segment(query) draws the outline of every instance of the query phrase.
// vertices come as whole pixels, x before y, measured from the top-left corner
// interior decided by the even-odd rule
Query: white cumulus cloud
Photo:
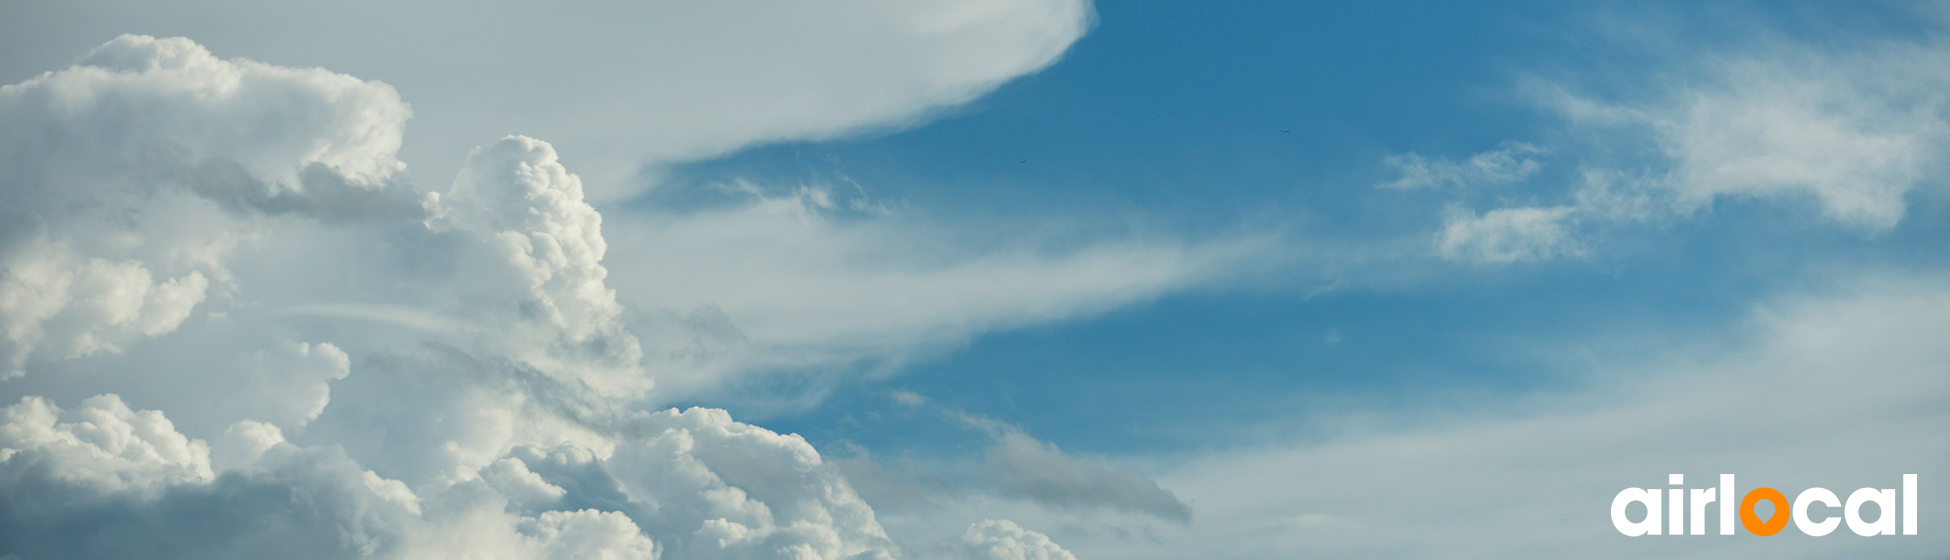
[[[1075,556],[1050,540],[1046,535],[1025,529],[1008,520],[985,520],[971,525],[962,538],[972,559],[987,560],[1076,560]]]
[[[213,478],[207,443],[182,436],[158,410],[132,411],[117,395],[103,395],[84,400],[78,408],[64,411],[42,398],[26,397],[0,411],[7,421],[0,425],[0,464],[6,465],[9,485],[22,483],[21,477],[40,476],[105,492],[149,492],[174,483],[207,482]]]

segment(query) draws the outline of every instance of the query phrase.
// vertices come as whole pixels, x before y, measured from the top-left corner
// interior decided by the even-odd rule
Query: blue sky
[[[780,183],[830,181],[949,220],[1028,216],[1034,219],[1134,222],[1188,236],[1264,227],[1296,241],[1356,244],[1427,235],[1450,200],[1374,188],[1400,176],[1381,161],[1389,154],[1408,152],[1460,159],[1506,142],[1563,143],[1563,123],[1515,91],[1529,75],[1561,76],[1605,87],[1656,75],[1683,55],[1606,27],[1621,7],[1510,3],[1487,5],[1389,3],[1346,6],[1262,3],[1223,10],[1166,3],[1121,2],[1097,6],[1099,23],[1061,62],[921,126],[845,140],[768,145],[676,167],[666,185],[644,200],[712,196],[708,184],[741,179]],[[1565,343],[1603,345],[1606,337],[1633,336],[1654,347],[1721,332],[1764,295],[1834,281],[1819,268],[1941,266],[1941,196],[1919,191],[1903,224],[1871,236],[1841,228],[1781,227],[1808,212],[1789,203],[1724,200],[1699,216],[1601,233],[1588,257],[1507,267],[1462,267],[1381,287],[1311,271],[1171,296],[1079,321],[991,334],[813,411],[792,430],[810,435],[861,408],[894,407],[875,390],[913,390],[976,413],[1005,417],[1063,445],[1102,453],[1153,452],[1211,444],[1204,430],[1170,430],[1174,425],[1227,426],[1280,420],[1308,395],[1341,394],[1388,403],[1390,394],[1462,389],[1509,393],[1559,388],[1573,382],[1547,354]],[[1821,3],[1688,5],[1634,6],[1672,42],[1703,49],[1788,37],[1815,43],[1920,34],[1908,12]],[[1559,199],[1578,161],[1595,157],[1563,145],[1547,155],[1537,177],[1471,203]],[[834,438],[901,438],[880,424]],[[1753,253],[1753,247],[1795,245],[1795,254]]]
[[[1943,179],[1950,145],[1950,7],[1940,2],[1253,2],[1229,4],[1086,0],[742,1],[697,5],[358,2],[332,11],[208,0],[167,7],[105,0],[0,7],[0,263],[0,486],[0,556],[514,558],[1129,558],[1410,557],[1940,558],[1950,354],[1950,202]],[[1627,487],[1657,488],[1673,472],[1701,487],[1723,472],[1778,489],[1892,487],[1903,473],[1923,477],[1921,536],[1625,538],[1607,522],[1612,495]]]

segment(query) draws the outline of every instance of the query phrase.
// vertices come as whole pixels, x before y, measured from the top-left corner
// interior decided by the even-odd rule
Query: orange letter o
[[[1761,487],[1747,493],[1741,503],[1739,511],[1742,525],[1751,533],[1761,536],[1772,536],[1784,528],[1789,518],[1788,511],[1790,506],[1784,495],[1776,489]],[[1765,523],[1761,522],[1754,511],[1754,507],[1761,499],[1773,502],[1775,506],[1773,513]]]

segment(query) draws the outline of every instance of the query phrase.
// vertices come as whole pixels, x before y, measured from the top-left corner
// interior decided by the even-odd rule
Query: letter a
[[[1852,531],[1861,536],[1896,535],[1895,512],[1895,503],[1896,491],[1892,489],[1861,488],[1853,492],[1846,501],[1844,516],[1847,524]],[[1862,504],[1871,502],[1877,504],[1879,509],[1878,519],[1873,522],[1864,522],[1861,513]]]
[[[1611,507],[1611,518],[1615,528],[1626,536],[1661,535],[1661,515],[1662,495],[1658,490],[1648,490],[1634,487],[1623,490],[1616,495]],[[1647,512],[1643,521],[1631,522],[1627,516],[1627,508],[1631,502],[1639,502],[1645,506]]]

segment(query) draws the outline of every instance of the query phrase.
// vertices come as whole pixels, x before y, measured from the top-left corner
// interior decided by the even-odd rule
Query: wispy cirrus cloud
[[[1397,154],[1384,157],[1383,164],[1393,168],[1402,176],[1396,180],[1379,186],[1384,188],[1401,189],[1456,187],[1478,187],[1520,182],[1533,176],[1543,165],[1532,157],[1541,154],[1545,151],[1536,145],[1518,142],[1509,142],[1495,150],[1475,154],[1462,161],[1455,161],[1443,158],[1429,158],[1413,153]]]
[[[608,237],[622,250],[608,261],[626,300],[641,309],[659,351],[682,357],[695,368],[665,376],[673,395],[736,385],[771,370],[804,370],[863,364],[901,364],[955,348],[984,333],[1030,325],[1073,320],[1212,284],[1224,283],[1282,260],[1282,240],[1268,233],[1189,240],[1173,234],[1081,234],[1041,224],[955,225],[929,221],[899,210],[865,212],[823,187],[802,187],[786,193],[760,193],[721,207],[685,213],[645,212],[608,228]]]
[[[1550,164],[1567,167],[1557,188],[1511,198],[1556,198],[1556,204],[1507,206],[1452,212],[1436,239],[1438,255],[1466,262],[1508,263],[1588,254],[1579,234],[1589,228],[1678,219],[1721,204],[1763,199],[1806,209],[1819,221],[1872,236],[1889,230],[1904,218],[1907,192],[1936,185],[1929,173],[1940,169],[1950,123],[1941,94],[1950,79],[1941,69],[1950,52],[1932,39],[1912,41],[1877,41],[1841,48],[1766,41],[1747,50],[1710,54],[1693,63],[1663,68],[1650,92],[1627,98],[1586,92],[1573,80],[1530,79],[1521,89],[1539,106],[1561,117],[1562,144],[1520,152],[1508,146],[1478,154],[1460,162],[1411,154],[1391,156],[1383,162],[1402,174],[1389,188],[1444,185],[1493,186],[1529,177]],[[1518,159],[1521,153],[1544,154],[1553,156],[1542,160]]]

